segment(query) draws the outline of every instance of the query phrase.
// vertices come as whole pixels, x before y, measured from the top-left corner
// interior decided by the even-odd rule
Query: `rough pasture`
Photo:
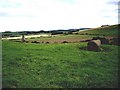
[[[104,51],[100,52],[89,51],[81,48],[86,48],[87,44],[88,43],[72,43],[52,44],[40,44],[24,43],[9,41],[3,41],[2,45],[3,47],[2,53],[3,58],[2,63],[3,63],[2,67],[3,77],[3,88],[28,88],[26,87],[33,88],[96,88],[114,88],[118,86],[118,46],[112,45],[102,45],[103,50]]]

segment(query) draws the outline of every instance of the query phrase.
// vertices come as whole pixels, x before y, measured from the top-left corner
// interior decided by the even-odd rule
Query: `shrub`
[[[38,43],[40,42],[34,41],[31,42],[34,43]]]
[[[49,42],[46,42],[46,44],[49,44]]]
[[[63,41],[62,43],[69,43],[67,41]]]

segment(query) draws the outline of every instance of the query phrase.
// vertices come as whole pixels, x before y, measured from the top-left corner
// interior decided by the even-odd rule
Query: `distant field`
[[[37,41],[41,43],[41,42],[46,43],[46,42],[53,43],[61,43],[65,41],[70,42],[80,42],[81,40],[88,39],[92,38],[94,36],[83,35],[85,36],[81,35],[74,35],[70,34],[72,35],[58,35],[54,36],[54,35],[46,37],[40,37],[25,39],[30,42],[33,41]]]
[[[2,63],[3,63],[2,67],[3,75],[3,87],[6,88],[23,88],[27,87],[32,88],[80,88],[90,88],[94,87],[105,88],[103,87],[113,88],[118,86],[118,46],[112,45],[102,45],[103,51],[101,52],[96,52],[84,50],[85,46],[86,47],[87,43],[75,43],[55,44],[40,44],[24,43],[8,41],[4,41],[2,42],[3,50],[2,49],[3,55],[2,53],[3,58]]]
[[[65,41],[69,42],[73,42],[71,43],[75,42],[79,42],[83,40],[90,39],[95,36],[91,35],[76,35],[72,34],[68,35],[46,35],[48,34],[44,35],[45,34],[41,35],[29,35],[31,36],[27,35],[29,36],[25,35],[25,40],[29,42],[38,41],[36,42],[43,43],[47,43],[45,42],[54,43],[61,43]],[[7,38],[3,38],[3,40],[8,40],[17,41],[21,42],[21,37],[11,37],[9,38],[5,39]]]

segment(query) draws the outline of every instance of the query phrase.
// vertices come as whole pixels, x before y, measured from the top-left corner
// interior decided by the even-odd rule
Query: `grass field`
[[[102,45],[103,51],[99,52],[88,51],[84,49],[86,47],[87,43],[75,43],[55,44],[41,44],[23,43],[11,41],[3,41],[2,44],[3,48],[2,52],[3,58],[2,63],[3,63],[2,67],[3,75],[3,88],[27,88],[25,87],[34,88],[85,88],[93,88],[91,87],[105,88],[103,87],[113,88],[118,86],[118,47],[120,46],[110,45]]]

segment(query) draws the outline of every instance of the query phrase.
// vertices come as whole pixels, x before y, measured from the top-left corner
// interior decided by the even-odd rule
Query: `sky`
[[[118,1],[120,0],[0,0],[0,32],[7,31],[32,31],[49,30],[66,29],[70,29],[77,28],[75,29],[82,28],[92,28],[99,27],[102,25],[107,25],[105,24],[111,25],[118,24],[118,14],[120,10],[120,7],[118,10]]]

